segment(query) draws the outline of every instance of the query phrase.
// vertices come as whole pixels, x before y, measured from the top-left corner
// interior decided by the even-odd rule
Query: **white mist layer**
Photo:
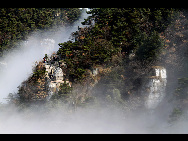
[[[80,109],[74,112],[68,112],[67,109],[62,107],[51,110],[47,109],[45,113],[43,108],[32,108],[19,111],[13,107],[10,107],[0,113],[0,133],[3,134],[64,134],[152,134],[182,133],[188,133],[188,129],[187,122],[183,120],[176,123],[172,125],[168,124],[167,120],[165,118],[161,118],[160,115],[162,113],[151,113],[143,110],[135,112],[126,112],[114,107],[113,109],[101,107],[101,108],[97,107]]]
[[[88,14],[85,13],[87,12],[83,12],[79,20],[72,25],[74,26],[68,27],[59,28],[56,33],[52,32],[46,32],[42,34],[37,33],[33,33],[28,39],[29,40],[21,42],[19,47],[17,49],[13,50],[7,54],[4,58],[0,60],[0,102],[4,103],[9,93],[17,93],[18,89],[17,87],[25,80],[31,75],[33,67],[34,66],[36,61],[41,61],[43,58],[45,54],[46,54],[50,55],[53,51],[57,51],[59,47],[58,44],[61,43],[68,41],[71,34],[73,32],[77,30],[78,26],[81,26],[81,22],[85,19],[87,18]]]
[[[14,112],[14,110],[4,113],[3,116],[0,116],[0,133],[11,133],[15,134],[17,133],[42,134],[40,133],[49,134],[54,134],[52,133],[59,134],[105,134],[103,133],[110,134],[124,134],[128,133],[132,134],[139,133],[153,133],[164,132],[161,130],[165,124],[160,123],[154,116],[141,114],[134,115],[128,116],[121,113],[120,111],[116,110],[101,108],[96,108],[94,109],[89,109],[79,110],[73,113],[68,113],[62,110],[54,110],[46,114],[42,115],[42,113],[38,111],[26,111],[22,113]]]

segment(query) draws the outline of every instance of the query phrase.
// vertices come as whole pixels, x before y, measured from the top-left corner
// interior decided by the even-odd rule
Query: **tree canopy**
[[[81,28],[72,35],[75,37],[76,42],[69,41],[64,43],[60,43],[60,48],[57,53],[66,61],[72,79],[82,78],[83,75],[86,69],[98,64],[103,64],[108,62],[112,60],[112,56],[121,53],[126,59],[133,52],[135,53],[137,60],[142,61],[150,62],[157,59],[158,55],[163,47],[162,39],[160,39],[160,33],[164,32],[164,31],[171,22],[175,16],[175,9],[169,8],[90,8],[92,9],[86,13],[91,14],[82,24],[90,27]]]
[[[66,24],[67,23],[69,24],[75,21],[80,16],[81,12],[81,10],[77,8],[1,8],[0,11],[0,55],[1,57],[3,51],[11,48],[15,47],[19,40],[27,38],[27,36],[30,32],[42,29],[45,30],[45,29],[49,29],[54,26],[61,26]]]

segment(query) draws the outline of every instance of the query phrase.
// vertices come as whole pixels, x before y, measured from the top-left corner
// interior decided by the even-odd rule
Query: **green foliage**
[[[174,9],[168,8],[95,8],[88,12],[88,13],[93,15],[88,19],[94,19],[96,24],[95,23],[95,27],[97,31],[105,34],[104,36],[108,39],[112,41],[113,45],[118,48],[121,47],[123,52],[127,52],[128,53],[128,55],[131,50],[136,49],[142,44],[142,33],[145,32],[148,36],[154,31],[159,32],[159,33],[164,31],[172,19],[173,19],[174,15],[173,13]],[[106,31],[103,29],[107,29],[110,31]],[[86,24],[87,20],[83,23]]]
[[[18,42],[16,41],[26,39],[28,34],[33,31],[36,31],[42,29],[46,30],[49,29],[54,26],[61,26],[65,24],[66,23],[71,23],[77,19],[80,16],[81,12],[78,8],[1,8],[0,11],[0,50],[1,56],[3,51],[12,48],[16,46]]]
[[[52,100],[56,99],[60,99],[65,102],[66,102],[67,98],[69,98],[70,94],[71,96],[72,87],[69,86],[69,83],[68,85],[65,81],[64,83],[60,85],[59,90],[57,93],[53,94],[51,98]]]
[[[139,61],[144,62],[151,62],[157,59],[163,46],[163,42],[160,38],[159,34],[164,31],[174,17],[173,13],[174,9],[168,8],[92,8],[87,14],[91,14],[82,24],[86,25],[89,24],[89,25],[93,22],[96,24],[86,29],[83,33],[78,31],[73,34],[76,40],[76,42],[69,41],[65,43],[61,43],[58,52],[62,59],[65,59],[70,78],[72,80],[79,80],[84,77],[85,69],[90,69],[92,66],[100,64],[107,64],[112,60],[112,56],[116,55],[120,53],[124,54],[127,59],[132,50],[133,51],[136,52],[136,57]],[[79,39],[79,36],[85,37],[83,39]]]
[[[148,35],[144,33],[143,34],[142,41],[136,53],[137,59],[141,60],[141,62],[147,62],[147,61],[151,62],[157,59],[157,58],[161,52],[163,47],[162,41],[160,37],[158,32],[154,31],[149,35]]]
[[[35,80],[33,81],[35,82],[39,79],[43,78],[46,71],[46,68],[44,67],[40,67],[38,64],[37,66],[33,72],[33,74],[31,78],[31,79]]]
[[[114,53],[115,53],[115,50],[111,42],[104,40],[91,41],[90,39],[84,39],[84,44],[78,41],[74,42],[70,41],[64,43],[60,43],[59,45],[60,47],[57,53],[57,54],[61,56],[62,60],[63,58],[67,65],[67,70],[69,77],[69,78],[71,81],[80,80],[84,77],[84,74],[86,69],[90,69],[93,65],[94,64],[102,64],[109,61]]]

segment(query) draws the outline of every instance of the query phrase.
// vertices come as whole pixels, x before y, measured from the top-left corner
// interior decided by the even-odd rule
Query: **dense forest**
[[[94,105],[101,102],[103,106],[112,107],[115,105],[120,107],[124,110],[128,108],[136,109],[143,108],[143,97],[140,93],[141,88],[146,82],[152,66],[166,66],[168,73],[168,80],[167,91],[170,101],[175,101],[175,110],[171,113],[170,118],[174,121],[181,113],[181,109],[187,104],[183,102],[187,98],[188,75],[181,75],[186,72],[188,68],[187,61],[187,56],[188,50],[186,49],[187,39],[188,17],[186,9],[174,8],[91,8],[87,13],[91,15],[81,23],[86,26],[77,28],[79,29],[71,34],[72,39],[66,42],[59,43],[59,48],[56,53],[59,57],[59,61],[65,63],[66,67],[61,67],[66,75],[65,79],[71,82],[71,87],[65,83],[61,85],[59,91],[51,96],[51,98],[41,100],[45,103],[58,105],[58,101],[68,104],[72,109]],[[72,23],[79,18],[81,11],[77,8],[1,8],[0,14],[0,52],[2,56],[4,50],[10,50],[16,46],[19,40],[24,40],[30,32],[40,30],[48,30],[55,26],[64,26]],[[38,89],[34,89],[33,86],[39,86],[40,82],[45,80],[45,68],[38,65],[34,70],[33,75],[26,81],[30,86],[27,92],[21,84],[19,91],[16,95],[16,97],[11,94],[9,95],[10,103],[14,103],[18,106],[23,107],[32,103],[43,103],[40,101],[33,101],[28,98],[32,90],[38,91]],[[96,69],[101,69],[97,75],[91,75]]]
[[[160,33],[164,32],[166,28],[170,23],[175,16],[175,9],[163,8],[100,8],[90,10],[89,14],[93,14],[82,24],[88,24],[94,22],[96,26],[88,28],[83,33],[84,38],[78,41],[74,42],[69,41],[65,43],[60,43],[60,48],[58,53],[65,60],[68,65],[69,72],[72,72],[76,74],[70,74],[70,77],[75,80],[84,74],[85,70],[86,69],[98,64],[100,65],[106,63],[111,62],[112,56],[121,54],[125,58],[124,60],[128,61],[128,57],[131,53],[135,53],[136,59],[140,61],[143,66],[146,62],[150,63],[158,59],[158,55],[163,47],[163,42],[160,37]],[[73,54],[70,56],[65,58],[65,54]],[[72,36],[77,36],[75,32]],[[79,52],[74,53],[76,49]],[[76,70],[81,70],[77,73]]]
[[[3,51],[8,50],[17,46],[19,42],[18,41],[27,39],[27,35],[32,32],[41,30],[47,30],[53,27],[62,26],[73,23],[76,19],[78,19],[81,12],[78,8],[1,8],[0,11],[0,40],[0,56],[4,55],[3,54]]]

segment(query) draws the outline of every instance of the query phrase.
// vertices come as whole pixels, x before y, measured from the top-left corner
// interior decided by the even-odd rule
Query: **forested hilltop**
[[[63,80],[65,83],[61,84],[58,90],[48,99],[45,97],[39,100],[33,100],[32,97],[42,91],[47,94],[49,93],[48,88],[48,84],[45,79],[47,70],[44,65],[45,61],[40,64],[35,68],[32,76],[19,87],[19,91],[16,97],[10,96],[10,101],[15,103],[19,106],[26,105],[37,102],[52,103],[58,104],[59,101],[67,104],[74,109],[77,107],[85,107],[97,104],[101,102],[105,107],[119,105],[123,110],[127,108],[131,109],[143,108],[143,102],[145,97],[140,93],[143,86],[148,83],[148,79],[152,66],[162,66],[166,68],[168,73],[167,88],[168,97],[174,97],[170,100],[178,98],[178,104],[187,99],[186,91],[187,89],[187,74],[182,75],[188,68],[186,63],[188,50],[186,49],[187,41],[187,32],[188,26],[187,13],[186,9],[168,8],[91,8],[88,14],[92,14],[81,24],[88,26],[82,27],[78,27],[78,30],[72,33],[72,40],[65,42],[59,44],[59,49],[54,57],[48,56],[44,56],[45,59],[54,58],[48,61],[51,62],[64,65],[59,65],[63,72]],[[51,20],[56,19],[57,23],[72,22],[67,19],[78,17],[79,13],[76,9],[62,9],[62,14],[66,14],[63,10],[69,11],[68,16],[58,16],[57,9],[46,8],[42,9],[30,9],[39,12],[36,16],[40,17],[44,15],[44,22],[36,18],[33,12],[31,19],[36,19],[34,26],[29,19],[25,21],[31,28],[24,28],[12,30],[6,29],[9,36],[3,36],[6,40],[14,38],[14,32],[18,32],[18,39],[23,39],[28,31],[44,28],[48,28],[54,24]],[[55,10],[56,16],[45,16]],[[6,46],[1,47],[8,47],[9,42],[3,42]],[[77,11],[75,16],[71,17],[75,11]],[[45,11],[43,14],[39,11]]]
[[[86,69],[98,64],[100,65],[109,63],[113,60],[112,58],[117,55],[122,56],[123,61],[129,61],[128,56],[132,53],[134,53],[137,60],[143,65],[157,60],[161,50],[164,48],[163,40],[160,37],[160,33],[163,33],[167,27],[172,21],[176,14],[176,9],[168,8],[93,8],[88,14],[92,14],[83,24],[85,25],[95,23],[94,27],[85,28],[82,33],[76,32],[72,34],[77,40],[74,42],[69,41],[65,43],[60,43],[60,48],[57,53],[67,62],[69,72],[71,72],[70,79],[76,80],[82,77]]]
[[[81,13],[81,10],[77,8],[1,8],[0,11],[0,56],[2,56],[3,51],[8,50],[15,47],[17,45],[18,45],[20,40],[22,40],[26,39],[28,34],[34,31],[41,30],[47,30],[53,27],[64,26],[67,24],[71,24],[72,23],[77,19],[78,19]]]

